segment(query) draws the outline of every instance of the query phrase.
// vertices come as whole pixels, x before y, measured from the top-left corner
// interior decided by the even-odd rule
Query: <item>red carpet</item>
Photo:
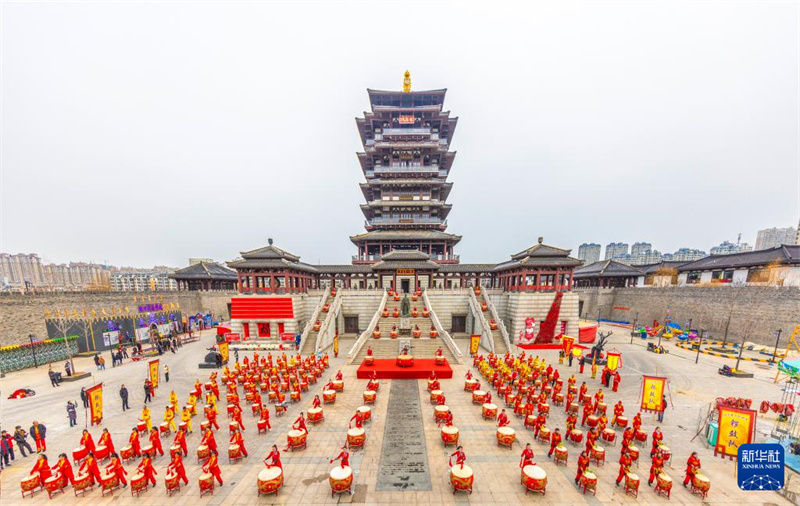
[[[378,379],[427,379],[433,370],[439,378],[446,379],[452,378],[453,372],[446,360],[445,365],[437,366],[434,359],[414,359],[414,364],[410,367],[398,367],[395,363],[395,359],[375,359],[373,366],[366,366],[363,362],[357,371],[357,378],[364,379],[370,378],[374,370]]]
[[[526,350],[547,349],[555,350],[556,349],[562,349],[564,345],[558,344],[539,344],[541,345],[533,344],[517,344],[513,346]],[[583,349],[587,349],[587,347],[582,345],[577,344],[573,344],[573,348]]]

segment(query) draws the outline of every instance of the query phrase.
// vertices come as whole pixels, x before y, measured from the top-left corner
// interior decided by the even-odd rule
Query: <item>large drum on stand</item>
[[[90,490],[93,484],[92,480],[92,476],[88,474],[80,474],[75,476],[73,483],[73,489],[76,497],[79,493],[83,495],[86,491]],[[103,477],[101,474],[101,481]]]
[[[124,447],[120,450],[120,455],[122,462],[126,462],[133,459],[134,457],[133,450],[132,446],[129,445]]]
[[[283,483],[283,473],[282,468],[275,466],[271,466],[259,472],[257,480],[258,492],[258,496],[272,494],[277,494]]]
[[[590,455],[590,459],[594,461],[598,465],[604,465],[605,461],[605,450],[602,446],[595,445],[591,450]]]
[[[430,400],[431,404],[436,404],[438,401],[439,397],[442,393],[442,391],[440,390],[432,390],[430,394]]]
[[[627,417],[622,416],[618,416],[615,421],[616,425],[620,428],[624,429],[628,426],[628,421]]]
[[[587,419],[587,425],[592,428],[598,427],[597,426],[599,421],[599,417],[595,415],[589,415]]]
[[[457,446],[459,437],[459,432],[457,428],[453,426],[444,426],[441,430],[441,437],[443,444],[445,447],[451,444]]]
[[[147,489],[147,482],[144,474],[138,472],[133,475],[130,482],[131,494],[132,496],[135,495],[137,496],[143,492]]]
[[[696,473],[692,481],[692,493],[699,495],[703,498],[706,497],[710,489],[710,481],[708,477],[702,474]]]
[[[296,449],[305,449],[307,442],[307,432],[300,430],[293,430],[295,429],[289,431],[287,435],[288,447],[293,451]]]
[[[366,438],[365,430],[362,428],[353,428],[348,430],[347,435],[347,444],[349,448],[363,448]]]
[[[440,406],[435,406],[434,413],[435,421],[438,422],[444,421],[446,419],[449,412],[449,407],[445,405]]]
[[[657,485],[655,489],[656,494],[669,498],[671,493],[671,490],[673,482],[671,477],[664,473],[660,473],[657,477]]]
[[[515,432],[513,428],[507,427],[499,427],[497,430],[496,435],[498,446],[506,446],[511,449],[513,446],[515,439]]]
[[[101,496],[105,496],[106,492],[107,493],[113,494],[113,490],[119,486],[119,479],[115,473],[102,473],[101,476],[101,487],[102,489]]]
[[[351,468],[348,466],[336,466],[329,473],[329,481],[331,489],[331,496],[338,493],[340,494],[344,492],[352,492],[353,473]]]
[[[65,487],[67,482],[66,477],[59,473],[56,473],[50,477],[45,480],[44,485],[50,499],[56,494],[63,491]]]
[[[638,492],[640,481],[640,479],[637,474],[628,472],[625,477],[625,493],[638,497]]]
[[[371,390],[364,391],[363,398],[365,404],[374,404],[376,399],[376,392]]]
[[[366,423],[371,421],[371,408],[367,406],[361,406],[356,410],[362,414],[363,423]]]
[[[237,462],[243,458],[241,448],[239,444],[233,444],[228,446],[229,463],[232,464]]]
[[[322,408],[309,408],[307,412],[308,421],[315,424],[323,421],[324,417]]]
[[[609,428],[605,428],[601,434],[601,437],[603,441],[610,443],[613,445],[616,439],[616,434],[614,430]]]
[[[589,491],[596,495],[597,477],[593,472],[588,471],[583,473],[580,483],[583,490],[584,496],[588,490]]]
[[[84,446],[80,446],[80,447],[73,450],[73,460],[75,465],[79,465],[86,457],[88,453],[88,449]]]
[[[527,492],[534,492],[543,494],[544,496],[547,483],[547,474],[544,469],[537,465],[527,465],[522,469],[521,476],[521,481]]]
[[[209,458],[210,454],[210,450],[208,446],[206,445],[200,445],[197,449],[197,455],[198,463],[200,463],[204,461]]]
[[[213,494],[214,488],[214,476],[208,473],[203,473],[199,478],[198,483],[200,490],[200,495],[201,497],[206,494]]]
[[[167,495],[170,496],[175,492],[180,491],[180,476],[176,473],[172,472],[167,474],[165,478],[165,484]]]
[[[342,380],[335,380],[331,383],[333,383],[333,389],[338,392],[343,392],[344,388],[344,381]]]
[[[471,494],[472,492],[474,480],[474,474],[472,469],[468,465],[464,464],[462,465],[457,465],[451,468],[450,479],[454,492],[461,491],[465,491]]]
[[[39,477],[39,473],[37,472],[26,477],[21,480],[20,484],[22,493],[22,497],[24,498],[26,494],[30,494],[31,498],[36,490],[41,488]]]
[[[497,406],[494,404],[483,404],[482,409],[482,417],[485,419],[495,419],[497,416]]]
[[[327,404],[331,404],[335,403],[336,399],[336,390],[324,390],[323,393],[323,403]]]
[[[469,379],[471,380],[466,380],[465,383],[464,390],[467,391],[475,391],[477,388],[478,384],[478,380],[476,379]]]
[[[583,438],[583,434],[581,430],[577,429],[573,429],[569,434],[569,438],[574,444],[578,445],[582,443]]]

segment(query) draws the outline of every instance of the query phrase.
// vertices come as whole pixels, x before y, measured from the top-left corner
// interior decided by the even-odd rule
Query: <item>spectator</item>
[[[99,354],[95,354],[94,358],[93,359],[96,366],[98,370],[101,370],[100,365]]]
[[[68,361],[66,362],[65,363],[65,371],[68,377],[70,377],[72,376],[72,372],[71,365],[69,361]]]
[[[14,442],[14,438],[7,431],[3,430],[0,433],[0,439],[5,442],[7,447],[7,451],[11,461],[15,460],[14,448],[13,444]]]
[[[70,428],[77,425],[77,418],[76,405],[71,401],[67,401],[66,411],[67,411],[70,424]]]
[[[166,364],[164,364],[164,368],[165,382],[169,382],[169,372],[170,374],[169,366]]]
[[[55,372],[54,372],[51,367],[48,371],[48,373],[51,383],[52,386],[55,387],[59,386],[59,385]]]
[[[150,402],[152,401],[151,394],[150,381],[146,380],[144,384],[144,388],[145,398],[144,403]]]
[[[100,368],[100,370],[105,370],[105,361],[103,357],[99,355],[98,359]]]
[[[89,404],[89,400],[87,392],[85,387],[84,386],[81,390],[80,395],[84,408],[88,409],[90,407]]]
[[[34,420],[29,432],[33,436],[37,449],[37,453],[42,453],[40,452],[46,451],[46,427]]]
[[[126,349],[127,348],[121,345],[119,346],[119,350],[123,358],[129,358],[129,357]]]
[[[118,394],[120,395],[122,402],[122,406],[124,412],[128,409],[129,409],[128,400],[128,391],[124,384],[123,383]]]
[[[9,452],[8,441],[5,439],[0,439],[0,470],[5,466],[10,466],[9,457]]]
[[[33,450],[27,441],[27,434],[19,425],[15,427],[14,440],[17,444],[23,457],[27,456],[25,451],[27,448],[28,454],[32,454]]]
[[[663,421],[664,413],[667,407],[667,401],[666,397],[663,393],[662,396],[662,402],[661,409],[658,413],[658,421],[661,422]]]

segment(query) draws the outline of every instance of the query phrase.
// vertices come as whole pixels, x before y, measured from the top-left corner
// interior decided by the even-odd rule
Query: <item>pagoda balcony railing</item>
[[[277,294],[298,293],[302,293],[307,290],[299,287],[280,287],[275,289],[268,287],[242,287],[239,293],[246,294]]]
[[[357,262],[376,262],[381,260],[382,256],[381,254],[375,254],[363,257],[359,255],[352,255],[350,260]],[[443,254],[439,255],[435,254],[430,255],[431,260],[436,261],[460,261],[460,255],[453,254],[447,255]]]
[[[406,135],[431,135],[431,128],[427,127],[418,127],[416,128],[383,128],[381,133],[385,136]],[[380,134],[376,134],[376,137]]]
[[[439,169],[438,165],[426,165],[419,163],[410,163],[406,164],[392,164],[375,166],[373,171],[377,173],[384,172],[404,172],[408,171],[419,172],[439,172]]]
[[[507,288],[509,291],[528,292],[546,292],[565,291],[569,291],[570,289],[569,285],[512,285]]]
[[[368,223],[368,225],[402,224],[446,224],[446,220],[443,221],[441,218],[432,218],[430,217],[426,218],[420,217],[408,218],[386,217],[374,217]]]

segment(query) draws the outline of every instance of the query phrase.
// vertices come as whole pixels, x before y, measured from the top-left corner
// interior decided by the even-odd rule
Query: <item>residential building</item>
[[[142,270],[140,271],[120,271],[114,272],[111,276],[111,287],[112,291],[131,291],[136,292],[159,291],[178,291],[178,286],[177,281],[171,278],[172,271],[164,270],[160,271],[150,270]]]
[[[605,259],[608,260],[613,259],[617,259],[624,256],[628,254],[629,245],[626,243],[615,243],[611,242],[606,246]]]
[[[651,250],[641,250],[635,255],[632,254],[631,257],[630,265],[647,265],[656,264],[662,261],[662,254],[657,250]]]
[[[715,255],[681,265],[678,269],[679,274],[678,281],[679,285],[707,284],[744,286],[749,285],[780,286],[800,286],[800,245],[784,245],[766,250],[760,250],[724,255]]]
[[[578,251],[577,258],[583,261],[585,265],[591,264],[600,260],[602,246],[600,244],[594,243],[584,243],[579,246]]]
[[[706,257],[707,255],[705,252],[700,250],[687,248],[681,248],[671,255],[670,261],[683,262],[688,262],[700,259]],[[665,257],[664,260],[668,260]]]
[[[795,244],[797,240],[797,230],[793,227],[788,227],[784,228],[771,228],[758,231],[755,247],[756,250],[770,249],[779,246],[787,244]]]
[[[631,255],[634,259],[643,253],[647,251],[652,251],[652,244],[645,242],[637,242],[632,245],[631,250]]]
[[[735,244],[730,242],[727,240],[716,246],[711,248],[710,253],[712,255],[725,255],[742,252],[751,251],[754,249],[748,244],[746,243]]]

